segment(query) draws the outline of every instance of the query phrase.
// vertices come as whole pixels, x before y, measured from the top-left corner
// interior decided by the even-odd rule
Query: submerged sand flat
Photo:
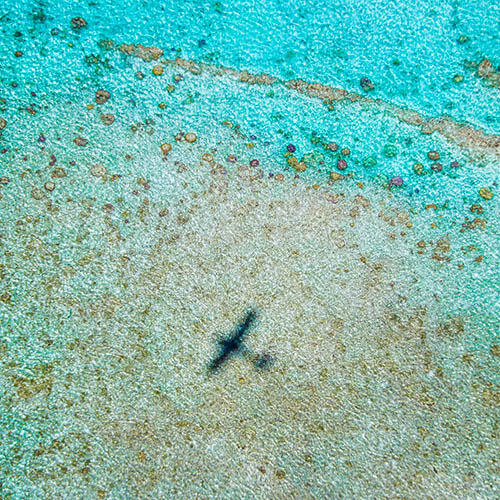
[[[87,256],[69,265],[60,258],[54,246],[35,239],[29,225],[18,225],[17,242],[29,240],[24,249],[24,268],[16,271],[27,276],[40,269],[29,300],[17,306],[20,316],[12,316],[8,338],[19,347],[3,341],[4,381],[12,414],[30,414],[24,426],[50,412],[47,429],[39,435],[26,475],[32,486],[24,486],[41,498],[63,487],[77,499],[82,489],[104,497],[112,490],[114,498],[235,498],[330,498],[333,491],[350,498],[368,489],[380,497],[390,497],[395,488],[404,496],[416,491],[433,498],[487,496],[496,487],[489,479],[494,472],[497,395],[487,377],[499,363],[495,348],[470,351],[470,339],[481,332],[467,314],[449,317],[431,291],[444,295],[460,287],[458,274],[427,256],[425,263],[409,252],[405,238],[390,236],[403,228],[409,240],[418,238],[418,217],[410,229],[407,207],[375,188],[339,194],[273,181],[252,181],[236,174],[210,174],[208,168],[194,164],[192,170],[206,168],[203,190],[170,208],[168,216],[159,218],[156,204],[149,205],[145,214],[130,215],[129,238],[121,236],[112,217],[98,206],[69,205],[54,215],[41,215],[54,229],[71,227],[75,213],[87,212],[79,230],[94,229]],[[257,352],[271,353],[275,363],[260,372],[245,358],[234,358],[216,376],[207,377],[207,364],[215,354],[217,337],[230,331],[249,305],[260,315],[247,343]],[[6,476],[20,485],[19,465]],[[28,355],[30,368],[21,369],[20,354]],[[395,218],[380,217],[380,210],[391,211]],[[439,290],[438,285],[444,276],[448,286]],[[26,335],[21,326],[35,325]],[[102,243],[90,250],[94,237]]]

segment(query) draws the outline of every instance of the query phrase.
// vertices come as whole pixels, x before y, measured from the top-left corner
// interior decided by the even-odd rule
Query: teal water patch
[[[444,83],[466,59],[497,58],[495,4],[415,6],[412,20],[395,8],[369,3],[355,11],[353,6],[258,4],[190,4],[26,2],[15,8],[8,0],[0,13],[2,74],[0,160],[0,378],[0,490],[3,498],[315,498],[495,498],[498,453],[499,355],[498,151],[473,141],[465,148],[437,133],[430,135],[366,102],[325,102],[276,83],[254,84],[242,80],[242,69],[339,86],[361,93],[359,78],[368,76],[375,86],[368,94],[432,116],[448,115],[499,134],[493,118],[498,88],[488,87],[470,69],[461,88]],[[251,305],[260,315],[246,342],[249,352],[270,353],[274,363],[260,372],[247,356],[236,356],[212,379],[206,373],[218,345]],[[165,55],[148,62],[113,49],[105,40],[158,46]],[[162,62],[177,57],[232,66],[237,74],[191,71]],[[456,42],[467,26],[468,41]]]
[[[255,72],[268,72],[286,79],[301,78],[361,92],[360,79],[369,77],[376,85],[373,95],[401,105],[411,107],[431,117],[446,113],[458,120],[465,120],[492,132],[498,129],[498,89],[488,88],[467,66],[468,61],[478,63],[487,57],[496,69],[500,63],[498,28],[499,7],[493,1],[461,2],[415,2],[408,9],[407,4],[370,2],[355,7],[351,2],[330,3],[321,1],[312,5],[305,1],[291,5],[275,1],[260,2],[258,6],[247,2],[228,3],[170,2],[100,2],[86,6],[55,2],[38,4],[28,1],[13,3],[9,1],[3,3],[4,19],[20,19],[23,36],[13,37],[17,28],[5,30],[6,46],[13,51],[17,49],[32,50],[41,56],[56,49],[60,54],[59,62],[63,63],[66,43],[76,39],[78,49],[92,54],[96,39],[111,38],[123,43],[137,43],[160,46],[170,55],[226,65]],[[76,34],[68,29],[68,19],[81,15],[89,25]],[[464,77],[458,84],[452,79],[458,74]],[[42,59],[39,63],[43,72],[48,66]]]

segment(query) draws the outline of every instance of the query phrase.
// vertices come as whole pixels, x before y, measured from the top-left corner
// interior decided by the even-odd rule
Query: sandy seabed
[[[71,266],[54,256],[54,247],[34,241],[30,228],[19,225],[18,242],[24,242],[25,275],[38,268],[43,279],[31,290],[33,302],[44,294],[40,308],[22,313],[34,328],[25,341],[36,379],[16,368],[14,350],[2,351],[14,363],[5,375],[12,413],[28,414],[34,422],[50,411],[50,425],[40,435],[22,481],[35,497],[70,498],[353,498],[369,491],[376,498],[488,498],[496,486],[490,481],[497,470],[498,421],[494,415],[498,397],[480,369],[493,369],[499,358],[488,351],[467,356],[468,343],[476,327],[464,316],[449,317],[436,298],[458,287],[458,274],[448,264],[409,251],[420,238],[418,221],[396,197],[388,199],[386,188],[347,186],[343,194],[308,187],[300,181],[250,180],[246,170],[211,174],[204,162],[188,165],[182,181],[199,188],[171,206],[167,216],[157,217],[161,207],[154,202],[129,217],[129,228],[120,230],[113,215],[87,201],[81,206],[79,231],[90,230],[90,239],[102,242]],[[216,353],[217,339],[231,331],[250,306],[259,316],[246,341],[253,352],[270,354],[275,363],[260,371],[245,357],[234,357],[215,375],[207,376],[207,365]],[[51,217],[54,227],[74,227],[76,206],[69,204]],[[20,483],[20,466],[8,479]],[[447,288],[438,288],[445,275]]]

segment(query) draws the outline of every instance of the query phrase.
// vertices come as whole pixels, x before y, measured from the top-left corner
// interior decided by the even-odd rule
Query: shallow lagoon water
[[[496,498],[499,494],[499,261],[498,246],[499,88],[493,85],[498,64],[498,7],[492,2],[460,2],[382,6],[370,1],[360,9],[350,4],[214,3],[8,2],[1,10],[1,134],[0,235],[1,392],[0,492],[7,499],[290,498],[330,499],[371,498]],[[217,353],[217,341],[231,332],[251,306],[259,313],[245,343],[252,352],[269,354],[274,362],[259,371],[246,356],[234,356],[214,377],[207,376],[207,366]],[[418,113],[423,122],[447,115],[446,126],[430,134],[401,108]],[[317,99],[311,83],[348,90],[351,97]],[[493,64],[487,79],[477,71],[485,57]],[[362,76],[374,82],[373,91],[360,88]],[[74,29],[71,19],[82,16],[87,26]],[[109,91],[109,99],[99,104],[98,90]],[[166,156],[159,147],[167,142],[173,146]],[[345,171],[336,167],[340,158],[348,162]],[[464,82],[453,82],[454,74],[463,74]],[[300,78],[306,87],[289,83]]]

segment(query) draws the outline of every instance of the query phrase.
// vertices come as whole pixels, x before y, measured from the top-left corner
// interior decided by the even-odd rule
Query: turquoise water
[[[500,165],[500,8],[493,2],[334,3],[330,2],[16,2],[5,0],[0,6],[0,384],[0,497],[7,499],[244,499],[499,498],[500,316],[498,169]],[[244,345],[274,362],[259,370],[249,355],[233,356],[215,376],[207,376],[207,365],[217,353],[218,340],[233,330],[250,306],[259,313]],[[493,66],[485,73],[477,67],[486,57]],[[159,48],[148,53],[122,43]],[[334,89],[346,89],[352,98],[338,98]],[[425,127],[440,123],[432,135]],[[374,88],[360,85],[368,77]]]

